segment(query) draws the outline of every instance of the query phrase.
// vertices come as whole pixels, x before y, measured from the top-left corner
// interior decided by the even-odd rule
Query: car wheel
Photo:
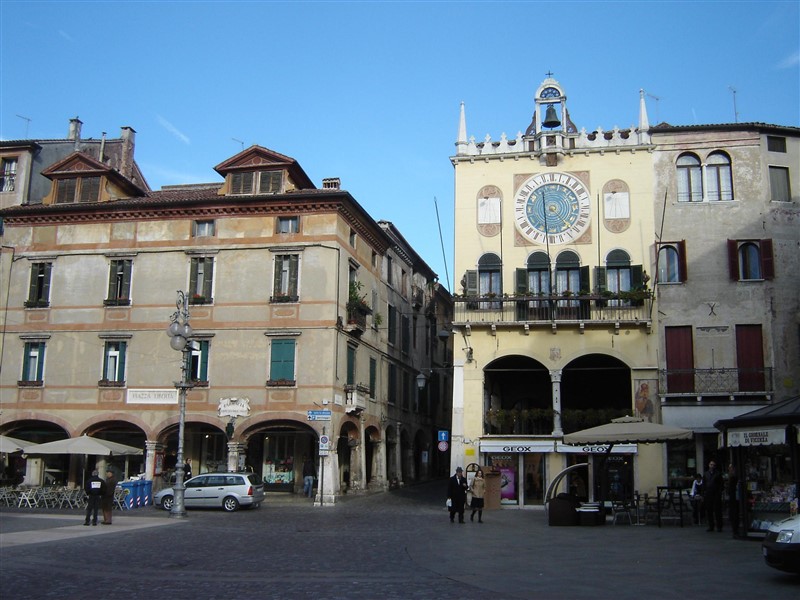
[[[223,499],[222,505],[223,509],[227,512],[232,512],[236,511],[239,507],[239,503],[237,499],[231,496],[228,496]]]
[[[161,500],[161,505],[164,510],[170,511],[174,504],[174,498],[170,495],[165,495]]]

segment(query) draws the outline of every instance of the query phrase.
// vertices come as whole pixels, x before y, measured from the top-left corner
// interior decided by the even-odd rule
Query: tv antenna
[[[729,90],[732,92],[733,100],[735,123],[738,123],[738,113],[736,101],[736,96],[737,90],[732,86],[728,86]]]
[[[25,121],[26,121],[26,126],[25,135],[23,139],[27,139],[28,137],[28,131],[29,125],[32,120],[33,119],[17,114],[16,116],[21,119]]]
[[[655,95],[646,92],[646,96],[651,98],[655,100],[656,102],[656,122],[660,124],[659,109],[659,105],[661,98]]]
[[[240,144],[242,151],[244,148],[244,141],[240,140],[241,139],[234,138],[232,137],[231,139],[236,142]]]

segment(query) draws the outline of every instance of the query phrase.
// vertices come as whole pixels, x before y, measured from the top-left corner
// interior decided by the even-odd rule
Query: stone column
[[[320,456],[320,464],[318,476],[318,481],[317,494],[314,501],[314,506],[333,506],[339,491],[339,477],[338,454],[335,450],[331,450],[327,456]]]
[[[456,467],[461,466],[465,460],[464,427],[464,359],[455,359],[453,369],[453,399],[450,464],[449,475],[455,473]]]
[[[163,449],[163,445],[154,440],[145,440],[145,480],[155,480],[156,453]]]
[[[561,416],[561,395],[560,391],[562,372],[561,368],[549,371],[551,379],[552,391],[552,407],[554,412],[552,436],[556,437],[564,436],[563,435]]]
[[[395,463],[397,470],[396,476],[398,486],[403,486],[403,469],[402,442],[401,429],[402,431],[402,423],[398,421],[396,425]]]

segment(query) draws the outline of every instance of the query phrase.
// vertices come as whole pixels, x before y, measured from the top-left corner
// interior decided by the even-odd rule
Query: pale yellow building
[[[503,505],[541,506],[550,481],[567,466],[588,461],[590,455],[604,452],[603,448],[566,446],[562,434],[607,422],[612,418],[631,413],[659,423],[661,416],[657,394],[658,364],[657,312],[652,305],[650,256],[655,238],[653,152],[644,104],[640,98],[638,125],[627,129],[597,130],[577,129],[569,110],[566,93],[558,81],[548,77],[536,91],[533,120],[525,132],[477,141],[467,134],[465,109],[463,103],[455,156],[450,157],[455,170],[455,272],[460,281],[455,298],[455,350],[452,467],[477,463],[501,471]],[[665,480],[665,448],[657,445],[619,445],[589,472],[578,469],[565,484],[583,498],[594,494],[605,499],[653,490]],[[632,102],[632,122],[638,106]]]

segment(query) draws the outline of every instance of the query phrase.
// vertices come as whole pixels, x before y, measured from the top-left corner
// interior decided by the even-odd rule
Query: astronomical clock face
[[[533,242],[555,244],[565,244],[575,241],[584,234],[590,223],[590,197],[587,189],[578,179],[568,173],[542,173],[531,177],[522,184],[515,196],[514,216],[517,228],[522,235]]]

